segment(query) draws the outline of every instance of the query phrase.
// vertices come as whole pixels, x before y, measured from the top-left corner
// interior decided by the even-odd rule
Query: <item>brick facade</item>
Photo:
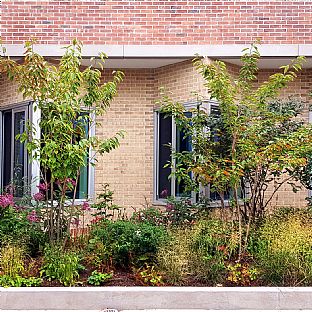
[[[193,67],[191,61],[183,62],[154,69],[135,70],[125,70],[125,78],[119,87],[118,97],[112,103],[110,108],[106,114],[97,120],[102,124],[96,130],[96,135],[103,138],[107,138],[122,129],[127,132],[119,148],[99,158],[95,171],[95,189],[97,193],[101,192],[103,184],[109,183],[111,188],[115,193],[115,203],[126,208],[141,208],[147,201],[150,205],[153,201],[154,118],[154,111],[157,107],[155,101],[160,98],[159,88],[163,86],[173,99],[182,102],[195,101],[196,97],[191,93],[194,91],[206,97],[207,92],[203,85],[203,80]],[[308,105],[311,101],[308,94],[312,88],[312,70],[304,70],[295,82],[280,95],[284,97],[293,94],[302,98]],[[289,186],[285,185],[272,201],[273,206],[304,206],[307,191],[303,190],[295,194]],[[1,77],[0,82],[0,106],[16,103],[22,101],[21,97],[17,95],[16,88],[12,83]],[[272,71],[262,70],[259,75],[259,82],[265,80]],[[229,64],[230,69],[234,75],[238,68]],[[108,77],[111,71],[106,71],[104,76]],[[303,117],[307,120],[307,114]]]
[[[82,40],[86,44],[198,44],[247,44],[259,37],[263,43],[287,44],[292,43],[312,43],[312,1],[240,1],[225,0],[205,1],[170,0],[154,1],[114,1],[108,0],[86,1],[72,0],[44,1],[2,0],[1,35],[6,43],[22,43],[30,37],[36,37],[40,43],[67,43],[76,37]]]

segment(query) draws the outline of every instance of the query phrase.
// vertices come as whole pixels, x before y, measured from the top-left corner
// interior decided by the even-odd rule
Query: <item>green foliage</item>
[[[103,190],[102,192],[98,194],[96,203],[92,204],[92,208],[95,208],[96,212],[91,214],[97,218],[112,219],[117,219],[121,218],[121,207],[118,206],[113,203],[113,198],[114,192],[109,189],[109,184],[104,184],[103,186]]]
[[[166,211],[164,213],[164,220],[167,224],[174,225],[179,225],[188,224],[203,216],[208,215],[210,211],[208,207],[209,205],[208,201],[204,198],[200,198],[200,199],[197,203],[193,203],[190,198],[182,197],[177,199],[173,197],[169,197],[165,200],[167,201],[166,207]]]
[[[21,244],[26,248],[28,253],[33,256],[38,254],[38,253],[47,241],[47,236],[42,229],[40,223],[36,222],[30,222],[27,217],[34,210],[30,207],[26,208],[23,204],[17,203],[15,207],[11,206],[3,209],[0,217],[0,246],[5,245],[9,242]]]
[[[191,248],[192,238],[192,230],[189,228],[176,228],[169,232],[169,238],[161,244],[158,250],[156,258],[158,266],[161,272],[163,272],[164,278],[167,281],[175,285],[182,285],[188,276],[192,274],[191,265],[194,253]]]
[[[15,244],[9,244],[2,246],[0,253],[0,266],[2,274],[8,277],[13,279],[15,278],[24,272],[24,270],[25,250],[21,247]]]
[[[142,285],[159,286],[163,285],[164,281],[163,283],[162,275],[155,269],[155,266],[150,266],[152,265],[145,264],[144,266],[136,270],[135,271],[137,279],[141,281],[144,284]]]
[[[190,228],[179,228],[173,231],[169,241],[165,242],[159,249],[157,256],[157,260],[161,271],[164,272],[164,276],[172,283],[183,284],[189,275],[198,280],[210,283],[213,285],[224,282],[226,277],[226,262],[237,256],[239,243],[237,229],[232,227],[231,224],[217,219],[211,218],[194,225]]]
[[[91,249],[97,242],[101,242],[103,247],[105,245],[106,255],[110,257],[113,265],[125,267],[129,267],[133,262],[138,261],[140,257],[146,256],[150,257],[154,256],[161,241],[166,238],[166,232],[164,228],[147,223],[134,223],[130,221],[122,220],[114,222],[107,220],[103,220],[94,226],[90,234],[91,238],[90,242]]]
[[[110,280],[113,276],[113,274],[111,273],[102,273],[95,270],[91,274],[88,278],[88,283],[95,286],[99,286]]]
[[[305,210],[299,210],[288,208],[279,211],[265,220],[259,229],[255,233],[250,247],[253,254],[259,270],[261,279],[265,285],[292,286],[311,285],[312,279],[312,236],[311,232],[312,218],[311,213]]]
[[[42,280],[41,278],[32,277],[28,277],[28,278],[17,275],[14,277],[12,277],[8,275],[3,275],[1,276],[0,277],[0,286],[3,287],[37,287],[41,286]]]
[[[251,282],[252,282],[258,279],[259,273],[258,269],[253,267],[250,267],[248,263],[240,264],[242,263],[235,263],[234,265],[230,264],[227,266],[228,274],[227,280],[233,283],[234,285],[239,286],[249,286]]]
[[[103,65],[105,57],[103,53],[99,55],[100,60],[93,59],[92,65],[81,71],[82,45],[79,41],[75,40],[67,47],[57,67],[51,64],[33,50],[33,42],[25,42],[24,63],[17,62],[7,57],[0,57],[0,66],[10,79],[17,83],[19,92],[26,98],[34,100],[34,110],[41,110],[41,118],[39,124],[41,135],[36,134],[36,125],[29,123],[25,132],[18,138],[25,143],[31,159],[40,160],[41,172],[41,181],[45,186],[40,192],[39,197],[43,199],[40,203],[43,219],[42,225],[49,234],[50,241],[59,240],[69,231],[70,224],[74,217],[74,199],[70,206],[66,200],[68,192],[72,192],[75,198],[77,183],[82,168],[88,165],[94,165],[96,160],[96,154],[108,153],[120,145],[120,139],[124,137],[124,131],[118,131],[114,137],[103,140],[91,135],[89,130],[95,123],[95,117],[104,114],[108,108],[111,101],[117,94],[117,86],[123,79],[123,72],[113,72],[113,80],[102,83],[102,72],[94,65]],[[94,156],[90,157],[91,148]]]
[[[138,222],[149,223],[156,226],[157,225],[161,225],[165,223],[165,217],[163,211],[162,211],[158,208],[154,207],[150,207],[148,206],[141,210],[137,211],[135,211],[131,217],[131,221],[135,222],[136,223]]]
[[[230,223],[216,218],[212,218],[198,223],[194,228],[194,232],[192,236],[192,241],[191,248],[194,254],[193,270],[198,278],[207,281],[211,281],[216,284],[224,281],[226,269],[226,262],[237,255],[239,247],[239,242],[238,229]]]
[[[61,246],[50,246],[45,248],[44,253],[44,261],[43,266],[41,270],[41,275],[43,275],[50,280],[56,280],[65,286],[72,286],[75,282],[75,281],[79,276],[79,271],[82,267],[80,264],[80,257],[76,253],[69,251],[64,250]]]

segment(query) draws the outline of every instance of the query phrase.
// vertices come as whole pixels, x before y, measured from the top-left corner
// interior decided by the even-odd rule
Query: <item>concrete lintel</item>
[[[306,57],[312,56],[312,44],[300,44],[299,47],[299,55],[308,56]]]
[[[250,45],[242,44],[207,45],[104,45],[101,44],[97,45],[83,45],[83,57],[90,57],[97,56],[101,52],[105,52],[110,58],[193,58],[195,54],[211,57],[222,58],[226,57],[231,58],[239,58],[242,54],[242,50]],[[294,57],[308,53],[312,55],[311,45],[283,44],[264,44],[259,46],[260,54],[264,57]],[[44,56],[51,57],[59,57],[63,55],[64,50],[62,45],[48,44],[37,44],[39,45],[34,45],[35,51]],[[19,57],[23,56],[24,49],[22,44],[3,45],[7,48],[7,55],[14,57]]]
[[[49,288],[42,288],[0,288],[0,310],[94,310],[107,308],[121,310],[146,310],[159,309],[192,310],[196,309],[201,310],[312,310],[312,287],[301,288],[273,287],[235,287],[231,288],[225,287],[152,287],[105,287]]]
[[[231,57],[235,58],[239,57],[244,53],[241,51],[250,45],[238,44],[226,44],[224,45],[157,45],[153,46],[147,45],[132,45],[124,46],[124,57],[179,57],[183,58],[188,57],[194,57],[195,54],[211,57]],[[259,45],[259,50],[262,57],[291,57],[298,56],[298,44],[286,44],[282,45],[272,44],[267,44],[263,45]]]
[[[123,58],[123,45],[84,45],[82,49],[82,53],[84,57],[94,57],[98,56],[100,52],[103,52],[109,57]],[[43,56],[50,57],[61,57],[64,53],[64,49],[65,45],[47,44],[34,44],[34,51],[38,53]],[[24,45],[20,44],[3,44],[6,49],[6,55],[9,55],[11,57],[22,57],[24,52]]]

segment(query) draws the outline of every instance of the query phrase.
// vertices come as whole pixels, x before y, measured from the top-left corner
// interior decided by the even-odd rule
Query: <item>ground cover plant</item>
[[[14,183],[4,189],[0,196],[0,286],[79,286],[132,285],[161,286],[167,285],[194,286],[200,285],[219,286],[306,286],[312,284],[312,236],[310,232],[312,221],[311,207],[299,209],[285,208],[269,212],[267,208],[273,195],[287,182],[297,191],[300,183],[307,188],[311,187],[311,177],[312,133],[311,126],[304,124],[300,118],[303,108],[302,103],[294,98],[278,99],[278,93],[292,81],[300,70],[304,58],[298,58],[260,85],[255,85],[259,53],[254,44],[242,57],[243,65],[235,79],[231,76],[223,62],[196,58],[195,65],[204,78],[211,97],[219,102],[219,112],[213,116],[200,105],[186,116],[183,104],[173,102],[166,94],[161,100],[161,110],[174,118],[176,123],[192,141],[193,151],[178,153],[172,149],[173,164],[171,178],[184,181],[187,191],[197,192],[198,202],[189,197],[173,198],[164,196],[165,206],[155,207],[147,204],[143,209],[136,209],[130,218],[123,208],[114,204],[113,193],[106,183],[94,204],[87,200],[78,205],[75,201],[78,181],[82,170],[89,164],[94,164],[95,158],[91,157],[90,148],[96,153],[106,153],[119,146],[123,132],[117,133],[115,137],[102,141],[89,135],[88,131],[94,122],[94,116],[105,112],[116,93],[124,74],[114,73],[112,82],[100,83],[101,71],[92,67],[81,70],[81,44],[76,41],[67,47],[59,66],[51,65],[33,51],[32,43],[26,43],[25,63],[18,63],[7,57],[0,58],[0,69],[18,84],[20,92],[26,97],[34,99],[36,109],[41,109],[42,117],[39,122],[42,133],[38,136],[30,123],[25,133],[17,138],[26,144],[32,160],[41,160],[41,178],[35,182],[39,192],[32,197],[27,193],[22,199],[15,198]],[[199,190],[206,186],[218,194],[222,209],[213,208],[209,199],[199,196]],[[267,192],[273,181],[273,190]]]

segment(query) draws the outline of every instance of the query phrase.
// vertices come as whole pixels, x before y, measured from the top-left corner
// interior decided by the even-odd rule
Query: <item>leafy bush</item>
[[[41,275],[43,275],[50,280],[57,280],[65,286],[71,286],[75,283],[75,279],[79,277],[79,270],[83,267],[79,264],[80,258],[76,253],[69,251],[65,250],[59,246],[51,246],[44,249],[44,263],[41,271]]]
[[[165,239],[166,235],[166,232],[164,228],[147,223],[134,223],[130,221],[121,220],[114,222],[107,220],[103,220],[92,227],[90,245],[92,252],[92,246],[98,242],[101,242],[105,247],[107,259],[111,257],[113,265],[127,267],[134,262],[139,260],[140,257],[153,257],[155,254],[161,241]]]
[[[184,281],[191,272],[192,250],[191,251],[192,230],[184,228],[178,228],[171,231],[169,236],[170,238],[163,243],[160,247],[157,253],[157,261],[159,269],[164,273],[164,278],[169,282],[176,285],[183,284]]]
[[[145,265],[135,271],[136,278],[144,285],[156,286],[160,286],[163,285],[164,281],[163,283],[162,275],[155,269],[155,266],[146,264]]]
[[[27,277],[22,277],[18,275],[14,277],[14,278],[7,275],[2,275],[4,276],[0,276],[0,286],[3,287],[33,287],[40,286],[42,282],[42,280],[41,278],[31,277],[25,278]]]
[[[217,219],[212,218],[201,222],[194,227],[194,233],[192,237],[192,250],[194,254],[193,265],[192,265],[194,273],[199,279],[216,283],[223,282],[225,277],[226,270],[226,266],[225,262],[229,260],[237,254],[239,245],[239,237],[237,228],[233,224]]]
[[[227,271],[226,262],[237,254],[238,251],[239,239],[236,228],[229,223],[216,219],[209,219],[202,221],[190,228],[180,228],[173,231],[171,239],[160,247],[157,258],[160,268],[171,283],[183,284],[189,275],[198,280],[215,284],[225,281]]]
[[[26,247],[27,251],[30,255],[36,255],[41,248],[45,243],[47,239],[47,235],[43,231],[39,223],[37,222],[39,218],[35,209],[29,205],[29,202],[25,205],[24,201],[14,202],[12,195],[8,193],[4,193],[3,195],[0,195],[0,246],[7,244],[8,241],[13,242],[21,243]]]
[[[258,231],[254,234],[253,243],[250,247],[251,252],[253,253],[258,267],[261,272],[261,279],[265,285],[277,285],[286,286],[311,285],[312,281],[312,234],[311,230],[312,222],[312,215],[306,210],[299,210],[287,208],[277,211],[274,215],[267,217]]]
[[[111,273],[102,273],[95,270],[91,274],[88,278],[88,283],[95,286],[99,286],[102,284],[103,284],[109,280],[113,277],[113,274]]]
[[[136,222],[145,223],[149,223],[156,226],[157,225],[161,225],[165,223],[165,218],[164,211],[163,213],[160,209],[153,207],[147,207],[139,211],[135,211],[131,217],[131,221]]]

